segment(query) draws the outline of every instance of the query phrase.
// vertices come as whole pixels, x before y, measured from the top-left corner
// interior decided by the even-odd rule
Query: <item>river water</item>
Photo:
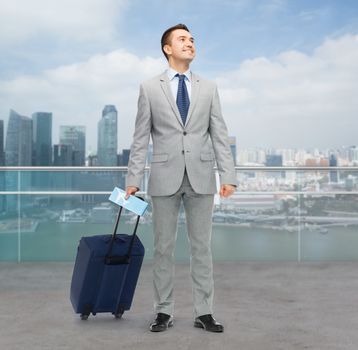
[[[258,227],[253,228],[233,226],[220,224],[213,224],[212,247],[214,260],[219,261],[297,261],[358,260],[358,233],[355,227],[338,227],[330,228],[326,233],[305,230],[292,232]],[[113,225],[109,224],[71,223],[40,222],[35,232],[26,232],[19,235],[15,232],[11,233],[0,233],[0,261],[6,261],[73,261],[75,257],[79,240],[83,235],[107,234],[111,233]],[[179,225],[175,255],[178,261],[189,261],[189,248],[185,225]],[[140,224],[138,230],[138,235],[144,244],[146,251],[145,259],[150,260],[153,255],[153,241],[152,224]],[[119,233],[131,233],[134,226],[122,223],[119,229]]]

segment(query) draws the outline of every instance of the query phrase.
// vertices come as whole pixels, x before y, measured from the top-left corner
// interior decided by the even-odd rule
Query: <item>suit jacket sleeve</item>
[[[140,87],[140,92],[138,102],[138,108],[135,125],[135,129],[133,137],[133,140],[130,151],[130,157],[128,165],[128,172],[126,180],[126,186],[133,186],[139,188],[141,184],[144,173],[145,164],[151,130],[151,116],[150,105],[148,97],[142,84]]]
[[[220,179],[221,184],[228,184],[237,185],[236,175],[233,158],[230,148],[229,142],[228,131],[224,120],[222,115],[220,101],[217,89],[217,87],[215,87],[214,95],[212,100],[210,120],[210,125],[209,129],[214,151],[218,169],[219,173]]]

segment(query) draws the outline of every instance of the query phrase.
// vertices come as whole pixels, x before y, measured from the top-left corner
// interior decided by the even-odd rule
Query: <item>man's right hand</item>
[[[131,186],[129,186],[126,188],[126,192],[125,199],[128,199],[130,195],[134,195],[138,190],[139,192],[139,188]]]

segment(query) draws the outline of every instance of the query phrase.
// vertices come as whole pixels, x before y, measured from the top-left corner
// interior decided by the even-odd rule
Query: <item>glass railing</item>
[[[239,186],[235,194],[229,199],[215,198],[212,243],[214,260],[296,261],[358,260],[358,167],[236,167]],[[0,261],[72,261],[75,257],[79,240],[83,235],[109,234],[112,230],[117,208],[107,200],[114,186],[125,188],[126,167],[0,167]],[[138,234],[146,248],[146,260],[153,257],[151,206],[142,219]],[[179,216],[176,259],[180,261],[187,260],[189,256],[184,214],[182,209]],[[131,233],[135,217],[126,211],[119,228],[121,233]],[[150,169],[146,169],[141,195],[149,201],[145,187]]]

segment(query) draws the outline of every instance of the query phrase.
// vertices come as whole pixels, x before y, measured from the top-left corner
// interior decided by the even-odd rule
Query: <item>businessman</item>
[[[228,197],[235,191],[236,179],[233,159],[229,146],[227,129],[222,116],[217,88],[215,84],[198,76],[190,71],[190,65],[196,54],[194,40],[188,28],[181,23],[166,30],[161,38],[161,47],[169,65],[168,69],[160,75],[141,84],[135,128],[128,167],[126,195],[134,194],[139,190],[143,175],[148,145],[151,135],[153,144],[153,153],[147,193],[151,196],[153,214],[154,244],[154,259],[153,274],[155,318],[149,329],[154,332],[164,331],[173,325],[174,303],[173,283],[174,279],[174,252],[176,240],[178,215],[181,202],[183,202],[190,245],[190,262],[194,307],[194,326],[213,332],[223,332],[224,327],[213,318],[213,300],[214,290],[211,245],[212,219],[214,196],[216,189],[215,173],[213,167],[216,160],[221,182],[220,193],[221,197]]]

